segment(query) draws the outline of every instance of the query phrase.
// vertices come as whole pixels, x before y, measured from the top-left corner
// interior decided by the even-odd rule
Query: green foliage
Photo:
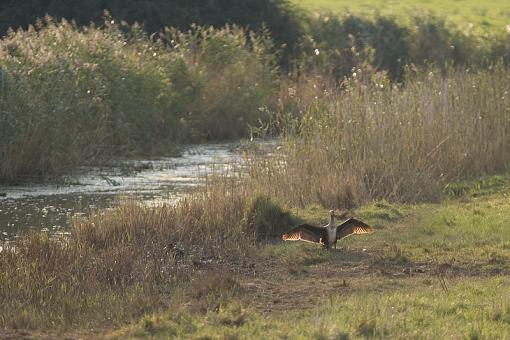
[[[403,66],[409,61],[408,30],[398,25],[392,18],[377,17],[375,21],[350,15],[342,17],[327,12],[316,19],[310,19],[308,35],[303,38],[300,48],[303,55],[301,61],[306,63],[300,67],[315,67],[319,73],[332,73],[338,81],[351,74],[353,69],[365,64],[375,71],[382,70],[388,71],[392,79],[397,79],[402,76]]]
[[[267,103],[276,84],[276,69],[271,42],[266,35],[255,36],[235,27],[219,29],[196,27],[185,33],[168,29],[159,40],[153,41],[139,27],[119,26],[107,22],[104,30],[92,26],[80,29],[66,22],[57,25],[48,19],[37,32],[33,29],[11,33],[0,41],[0,121],[2,128],[0,139],[0,182],[11,182],[28,178],[45,178],[58,174],[72,166],[93,163],[111,156],[148,155],[167,153],[174,143],[233,138],[246,134],[248,125],[257,123],[266,114],[258,109]]]
[[[502,187],[508,188],[510,183],[507,175],[496,175],[475,180],[458,182],[454,183],[449,183],[445,186],[444,191],[448,196],[455,197],[469,196],[476,197],[496,193],[494,192],[500,191]]]
[[[391,79],[401,81],[407,64],[434,64],[440,68],[450,64],[461,65],[493,62],[502,58],[510,60],[509,38],[505,31],[509,15],[505,8],[496,3],[490,3],[485,9],[470,3],[470,13],[460,14],[466,6],[447,5],[435,1],[423,3],[407,3],[395,5],[398,9],[395,13],[383,9],[374,1],[364,1],[366,5],[324,1],[323,6],[300,1],[308,8],[325,8],[331,10],[316,16],[302,11],[290,0],[251,0],[235,1],[217,0],[204,2],[179,0],[175,1],[158,0],[140,1],[98,0],[78,1],[74,0],[58,1],[33,0],[21,2],[9,0],[0,9],[0,34],[7,32],[7,28],[27,27],[48,14],[59,20],[63,18],[83,26],[92,22],[99,25],[103,23],[103,10],[108,10],[112,18],[132,24],[138,21],[149,34],[162,31],[167,27],[174,27],[184,32],[195,25],[211,26],[219,28],[227,24],[246,27],[259,33],[267,31],[275,41],[275,50],[279,52],[281,65],[291,70],[291,65],[299,65],[300,71],[313,69],[322,73],[331,73],[339,80],[352,73],[352,69],[367,65],[373,70],[387,72]],[[422,8],[432,9],[432,3],[437,8],[446,7],[443,13],[423,11]],[[445,15],[456,18],[453,22],[445,19]],[[473,18],[481,22],[473,27]],[[351,12],[345,10],[348,5],[355,10]],[[315,50],[320,51],[320,56],[316,56]],[[422,17],[415,13],[426,13]]]

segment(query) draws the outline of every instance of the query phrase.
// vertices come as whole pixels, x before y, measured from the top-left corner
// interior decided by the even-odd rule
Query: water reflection
[[[0,187],[0,240],[11,240],[22,232],[30,230],[47,230],[52,233],[66,232],[72,216],[88,214],[97,210],[112,207],[118,204],[120,196],[129,198],[133,197],[148,204],[173,203],[199,184],[201,176],[210,170],[212,166],[222,169],[227,169],[242,162],[240,148],[245,148],[246,144],[233,143],[229,144],[217,144],[199,145],[186,148],[180,157],[172,157],[150,160],[124,161],[123,166],[106,168],[83,168],[67,178],[68,185],[30,185],[15,187]],[[270,148],[274,147],[274,142],[257,142],[257,147]]]

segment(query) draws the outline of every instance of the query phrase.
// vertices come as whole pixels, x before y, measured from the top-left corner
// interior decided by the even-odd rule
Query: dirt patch
[[[509,268],[492,268],[479,263],[462,263],[450,264],[431,262],[417,263],[413,262],[397,263],[388,263],[380,260],[380,255],[377,251],[369,252],[359,250],[340,249],[324,255],[324,261],[305,266],[297,264],[294,266],[277,258],[259,258],[252,264],[250,271],[239,272],[239,281],[243,291],[241,299],[245,304],[262,313],[276,313],[284,311],[299,310],[314,308],[331,297],[352,293],[357,290],[370,288],[383,291],[421,282],[431,281],[439,284],[445,280],[456,280],[465,277],[485,277],[510,274]]]

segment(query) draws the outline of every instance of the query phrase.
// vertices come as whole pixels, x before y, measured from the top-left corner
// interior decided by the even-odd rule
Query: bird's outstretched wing
[[[301,224],[283,235],[281,239],[288,241],[301,241],[317,243],[324,243],[326,239],[327,235],[326,229],[322,227],[313,226],[308,224]]]
[[[348,236],[355,234],[366,234],[374,232],[373,228],[361,221],[353,218],[351,218],[340,224],[337,228],[337,240],[341,239]]]

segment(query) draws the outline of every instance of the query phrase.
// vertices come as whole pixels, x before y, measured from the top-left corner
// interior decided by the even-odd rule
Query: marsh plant
[[[264,192],[286,204],[303,207],[316,202],[326,207],[352,207],[367,200],[380,199],[409,202],[437,199],[448,182],[506,170],[509,164],[510,92],[510,74],[504,66],[497,65],[487,70],[450,70],[445,77],[437,70],[409,72],[404,86],[400,86],[390,83],[384,74],[365,74],[363,69],[356,69],[342,83],[342,88],[331,86],[332,81],[318,76],[295,82],[282,91],[281,112],[273,118],[286,136],[281,155],[271,161],[254,159],[250,174],[255,186],[264,188]],[[285,114],[289,110],[299,115]]]
[[[172,304],[179,296],[179,291],[189,288],[189,282],[199,274],[204,275],[204,267],[227,282],[235,282],[233,271],[240,269],[256,248],[257,240],[269,238],[296,222],[278,204],[262,194],[256,196],[248,187],[238,186],[238,177],[225,176],[218,174],[209,179],[209,185],[192,193],[174,205],[165,205],[153,208],[131,200],[125,200],[116,208],[73,219],[70,235],[61,237],[50,236],[43,232],[23,235],[15,242],[3,245],[0,254],[0,326],[13,328],[67,327],[74,324],[86,325],[108,320],[116,324]],[[210,288],[220,295],[229,293],[196,282],[192,287],[199,300],[209,299],[208,292]]]
[[[258,246],[297,222],[286,210],[298,207],[350,208],[374,199],[384,198],[390,201],[412,202],[433,200],[439,197],[449,182],[483,174],[504,171],[508,165],[509,72],[503,67],[497,65],[490,70],[481,71],[453,70],[445,77],[435,70],[410,75],[405,86],[392,85],[384,75],[365,75],[358,70],[338,87],[329,87],[332,81],[314,77],[297,81],[292,91],[286,90],[287,96],[281,96],[280,112],[272,118],[284,137],[282,147],[269,156],[246,153],[246,167],[227,174],[217,173],[209,175],[205,186],[173,206],[149,207],[127,202],[112,210],[74,220],[70,235],[65,240],[53,239],[44,234],[25,235],[0,252],[0,325],[7,327],[47,327],[94,323],[108,318],[115,322],[123,322],[171,304],[178,290],[187,284],[204,265],[227,269],[225,278],[233,272],[246,270],[246,262],[256,257]],[[295,110],[293,115],[284,114],[287,109]]]
[[[138,26],[118,25],[111,19],[101,29],[94,26],[79,28],[68,22],[54,23],[50,17],[36,27],[31,27],[27,30],[12,31],[0,41],[0,182],[13,182],[29,178],[47,178],[61,173],[72,166],[88,164],[114,156],[154,155],[170,152],[174,143],[233,138],[246,134],[248,125],[256,123],[265,113],[258,109],[271,101],[270,96],[276,85],[276,68],[270,39],[263,34],[256,36],[236,27],[219,29],[195,27],[185,33],[170,28],[160,35],[160,39],[152,39]]]

